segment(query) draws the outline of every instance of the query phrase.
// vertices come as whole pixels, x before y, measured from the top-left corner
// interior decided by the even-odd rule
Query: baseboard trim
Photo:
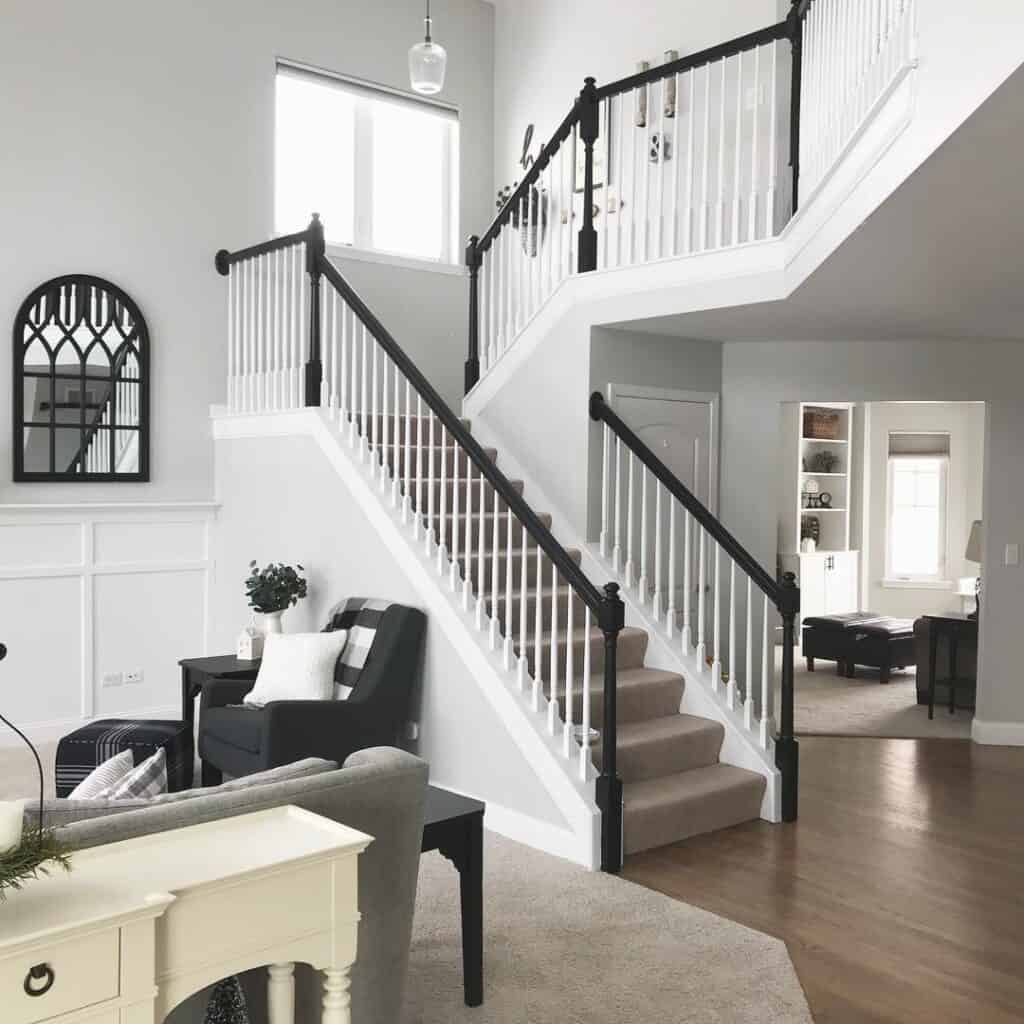
[[[580,836],[567,829],[485,799],[486,808],[484,818],[484,827],[489,831],[556,857],[575,863],[589,870],[597,870],[597,859],[593,856],[588,858],[581,849]],[[432,784],[474,799],[482,799],[444,783],[431,779]]]
[[[984,721],[975,717],[972,722],[971,733],[972,740],[979,745],[986,745],[1016,747],[1024,746],[1024,722],[994,722]]]

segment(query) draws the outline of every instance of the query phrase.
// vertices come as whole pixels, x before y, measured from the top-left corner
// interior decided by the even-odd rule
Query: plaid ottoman
[[[192,788],[194,761],[194,746],[192,730],[187,722],[174,720],[136,721],[105,718],[88,724],[59,740],[56,757],[56,796],[65,798],[95,767],[126,749],[133,750],[135,765],[139,764],[162,747],[166,752],[169,791],[175,792]]]

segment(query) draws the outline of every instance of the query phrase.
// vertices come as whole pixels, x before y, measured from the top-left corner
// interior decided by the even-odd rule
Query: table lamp
[[[965,560],[981,564],[983,560],[983,524],[981,520],[975,520],[972,524],[967,545],[964,556]],[[975,581],[975,592],[976,606],[974,611],[969,617],[975,619],[979,619],[980,604],[981,577],[979,573]]]

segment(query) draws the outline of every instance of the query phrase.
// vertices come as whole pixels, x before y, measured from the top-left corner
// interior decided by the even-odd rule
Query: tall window
[[[275,226],[279,235],[303,229],[314,210],[320,213],[330,244],[445,263],[458,263],[458,117],[452,108],[279,62],[276,75]]]
[[[892,433],[889,442],[888,485],[887,574],[888,579],[912,582],[937,581],[946,578],[947,486],[949,455],[949,434]]]

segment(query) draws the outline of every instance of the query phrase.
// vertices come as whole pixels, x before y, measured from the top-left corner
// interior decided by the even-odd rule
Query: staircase
[[[686,681],[682,674],[645,666],[649,637],[646,629],[626,626],[617,636],[617,766],[623,786],[623,852],[630,854],[759,818],[767,782],[763,774],[719,762],[725,728],[720,722],[679,712]],[[585,630],[578,619],[566,634],[571,594],[569,585],[536,587],[538,568],[535,545],[529,542],[525,558],[527,590],[525,598],[521,586],[524,561],[521,537],[514,529],[509,539],[505,503],[491,484],[476,477],[460,480],[458,501],[452,481],[445,482],[449,508],[467,509],[472,500],[477,516],[482,493],[486,527],[482,569],[479,557],[456,559],[456,572],[468,579],[471,604],[478,608],[481,580],[490,587],[497,554],[496,628],[502,636],[511,637],[513,662],[524,656],[527,675],[537,677],[536,667],[549,663],[553,643],[572,644],[571,664],[590,664],[588,721],[598,733],[604,730],[604,637],[600,629]],[[454,438],[448,438],[446,459],[438,446],[425,447],[423,473],[416,464],[411,465],[412,511],[434,494],[434,509],[440,509],[440,473],[442,465],[454,466],[459,452]],[[449,518],[443,535],[439,513],[430,518],[449,551],[455,537],[465,537],[469,517]],[[556,732],[584,721],[583,688],[573,691],[571,715],[557,714]],[[558,694],[553,695],[549,683],[540,690],[554,715],[558,707]],[[597,738],[590,749],[595,769],[602,763],[602,741]],[[428,419],[411,423],[412,440],[430,429]],[[551,581],[551,561],[541,556],[540,580]],[[514,490],[530,502],[521,480],[509,480]],[[579,565],[581,550],[568,548],[567,555]],[[489,460],[500,462],[496,449],[484,448]],[[539,512],[538,518],[550,529],[551,516]],[[496,505],[500,514],[496,522],[491,518]]]

